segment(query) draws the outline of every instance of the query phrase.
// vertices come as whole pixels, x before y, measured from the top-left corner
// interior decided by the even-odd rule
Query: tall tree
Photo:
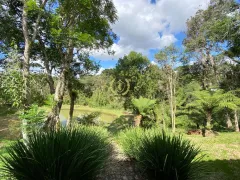
[[[110,24],[115,22],[117,18],[116,14],[116,10],[112,1],[108,0],[90,0],[82,1],[74,0],[64,1],[60,0],[56,2],[58,5],[55,11],[52,15],[50,19],[52,27],[51,30],[51,34],[54,38],[54,40],[57,44],[58,49],[61,54],[61,62],[60,73],[55,92],[54,101],[55,102],[51,113],[50,113],[46,122],[46,127],[51,128],[55,128],[57,123],[59,123],[59,115],[63,101],[65,87],[69,80],[70,66],[73,61],[74,53],[74,48],[76,51],[80,51],[84,48],[108,48],[113,43],[113,39],[117,36],[111,31]]]
[[[39,6],[37,1],[33,0],[23,0],[22,3],[23,3],[22,12],[22,30],[24,38],[24,43],[23,62],[23,69],[24,89],[24,106],[27,107],[29,106],[29,102],[31,101],[29,99],[30,95],[29,97],[30,90],[29,92],[30,86],[29,80],[30,60],[30,55],[32,47],[38,33],[38,29],[41,18],[42,12],[47,2],[47,0],[41,0]],[[29,18],[29,13],[34,12],[32,11],[37,12],[37,15],[33,28],[33,33],[30,33],[31,28],[29,28],[29,22],[28,24]]]
[[[164,78],[165,80],[164,85],[167,92],[170,107],[171,119],[172,127],[172,131],[175,132],[176,116],[176,90],[177,76],[177,72],[174,71],[175,66],[178,59],[179,53],[178,49],[173,45],[169,45],[171,46],[166,47],[158,52],[155,56],[155,58],[161,67],[163,72],[164,72]]]
[[[73,59],[72,65],[69,71],[67,85],[67,89],[69,94],[70,100],[70,106],[69,115],[67,123],[67,125],[71,126],[73,118],[73,116],[75,101],[77,97],[77,90],[83,85],[79,82],[78,77],[80,77],[81,78],[92,73],[96,73],[99,69],[99,65],[95,62],[89,59],[89,58],[88,54],[84,53],[85,54],[80,54]]]

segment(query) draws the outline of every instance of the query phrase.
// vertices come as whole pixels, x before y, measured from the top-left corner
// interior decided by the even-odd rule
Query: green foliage
[[[137,153],[137,149],[138,149],[141,142],[141,138],[144,136],[144,132],[143,129],[139,128],[129,128],[120,132],[117,137],[119,143],[122,147],[125,153],[126,154],[130,157],[134,159]]]
[[[91,113],[82,115],[78,117],[77,116],[77,121],[79,124],[86,125],[100,125],[100,117],[101,113],[99,112],[93,112]]]
[[[2,97],[5,102],[6,103],[16,107],[20,107],[22,105],[23,95],[23,79],[20,69],[19,71],[20,63],[20,58],[18,53],[19,53],[16,45],[14,45],[14,47],[8,52],[8,56],[7,65],[5,66],[5,70],[3,74],[1,76],[1,82],[0,87],[2,91],[3,92]]]
[[[54,95],[49,94],[49,96],[48,94],[44,102],[44,105],[51,107],[54,105]]]
[[[134,97],[138,98],[141,96],[146,96],[155,97],[156,93],[157,88],[155,86],[157,83],[159,77],[158,76],[158,68],[154,66],[154,67],[150,65],[150,60],[146,57],[139,53],[132,51],[127,55],[122,58],[119,59],[115,69],[114,70],[114,77],[117,81],[120,80],[125,80],[129,81],[130,85],[128,92],[123,96],[128,98],[133,96]],[[128,101],[126,98],[125,102],[126,106],[125,108],[129,108],[129,107],[126,101]],[[151,81],[148,80],[151,79]]]
[[[147,99],[147,98],[140,97],[139,99],[132,99],[132,103],[136,109],[138,114],[145,115],[147,115],[148,114],[150,110],[152,110],[155,104],[156,104],[156,100]]]
[[[4,96],[3,97],[4,101],[9,104],[12,104],[12,106],[19,107],[22,105],[23,96],[22,92],[23,88],[23,82],[22,75],[19,73],[21,72],[13,71],[11,72],[7,72],[7,73],[3,75],[1,85],[1,89],[3,89]]]
[[[43,124],[46,117],[45,116],[46,112],[43,110],[39,109],[38,105],[34,104],[33,105],[32,104],[28,110],[24,110],[19,116],[19,119],[22,120],[26,121],[26,127],[23,127],[28,131],[36,130],[41,128]]]
[[[195,91],[191,92],[192,97],[193,95],[194,101],[193,99],[192,103],[187,104],[187,106],[193,108],[197,108],[201,110],[208,111],[208,110],[212,110],[218,106],[221,100],[222,95],[222,91],[220,90],[214,90],[212,91]]]
[[[29,141],[26,145],[21,141],[19,141],[7,149],[8,156],[0,156],[4,164],[2,170],[10,176],[12,176],[17,179],[23,179],[28,180],[37,179],[41,180],[46,179],[64,179],[68,180],[70,179],[75,180],[79,179],[86,180],[90,180],[96,177],[96,176],[102,168],[109,155],[109,143],[107,137],[107,133],[103,128],[81,126],[73,129],[62,129],[58,131],[44,132],[37,132],[29,137]]]
[[[202,164],[199,162],[200,158],[198,155],[201,151],[199,149],[194,147],[188,140],[184,140],[181,136],[170,135],[163,131],[162,132],[158,129],[153,129],[145,131],[138,129],[131,129],[124,132],[120,136],[120,142],[126,154],[135,159],[141,168],[147,172],[150,178],[157,179],[172,180],[181,179],[179,180],[192,179],[200,176],[203,168]]]

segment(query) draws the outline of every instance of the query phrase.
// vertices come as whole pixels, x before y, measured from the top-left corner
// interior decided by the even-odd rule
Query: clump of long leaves
[[[93,179],[99,172],[102,169],[103,165],[109,156],[109,144],[107,131],[99,127],[88,127],[83,126],[73,129],[64,129],[54,132],[39,132],[33,133],[29,138],[29,142],[25,145],[21,140],[7,149],[8,156],[1,158],[4,164],[3,169],[4,172],[17,179],[32,180],[54,180],[84,180]]]
[[[173,180],[184,180],[193,179],[200,176],[204,168],[202,164],[198,161],[202,158],[199,156],[200,150],[199,148],[195,148],[188,140],[184,140],[181,136],[170,135],[163,131],[161,131],[154,129],[139,132],[142,130],[129,130],[125,133],[126,135],[124,140],[122,139],[123,135],[121,135],[120,141],[125,152],[128,155],[136,160],[141,168],[146,171],[150,178],[154,179]],[[132,135],[131,137],[128,135]]]
[[[144,131],[140,128],[128,128],[130,129],[123,130],[123,131],[119,133],[117,138],[119,143],[122,147],[124,151],[125,154],[132,158],[136,158],[134,157],[139,153],[137,152],[143,136],[144,136]]]

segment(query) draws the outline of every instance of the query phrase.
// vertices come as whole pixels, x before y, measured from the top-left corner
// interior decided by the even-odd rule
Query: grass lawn
[[[186,135],[186,138],[190,139],[190,140],[202,149],[202,153],[206,156],[201,160],[207,165],[207,167],[210,172],[208,180],[235,180],[240,179],[240,133],[231,132],[228,133],[220,133],[220,135],[213,137],[207,137],[203,138],[202,136],[193,135],[189,136]]]

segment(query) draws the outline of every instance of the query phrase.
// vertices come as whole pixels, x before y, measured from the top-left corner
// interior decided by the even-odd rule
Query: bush
[[[38,107],[38,105],[34,104],[32,105],[31,105],[29,109],[24,111],[19,114],[19,119],[23,121],[26,121],[26,123],[25,127],[23,127],[27,133],[29,133],[34,130],[38,130],[43,126],[46,115],[45,117],[46,112]]]
[[[130,128],[123,131],[119,134],[117,138],[125,153],[127,155],[132,158],[136,158],[136,154],[138,154],[138,148],[141,141],[141,139],[144,135],[144,131],[140,128]]]
[[[171,180],[184,180],[191,179],[199,175],[201,171],[202,165],[199,161],[201,157],[197,157],[200,151],[199,149],[194,147],[189,141],[183,140],[181,136],[175,136],[169,135],[163,131],[160,131],[156,129],[149,130],[143,131],[145,130],[136,129],[138,130],[130,130],[125,133],[125,137],[121,134],[120,141],[125,153],[136,160],[139,165],[139,167],[146,171],[150,178],[156,179]]]
[[[80,179],[85,180],[92,179],[96,176],[103,166],[109,155],[109,143],[107,139],[108,135],[106,131],[98,127],[88,127],[83,126],[73,129],[62,129],[56,132],[49,132],[45,133],[41,132],[37,132],[30,136],[26,146],[21,140],[7,149],[9,156],[5,157],[1,156],[1,158],[4,163],[3,171],[9,175],[17,179],[21,179],[30,180],[34,179],[39,180],[49,179],[60,180],[78,180]]]

